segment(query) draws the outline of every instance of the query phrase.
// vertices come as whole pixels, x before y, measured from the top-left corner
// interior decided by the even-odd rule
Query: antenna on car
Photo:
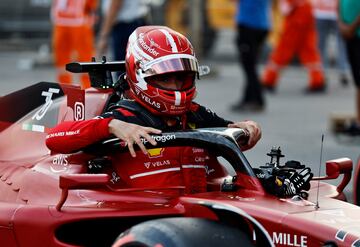
[[[322,134],[321,143],[320,159],[319,169],[319,173],[318,175],[320,178],[321,172],[322,159],[323,153],[323,146],[324,138],[324,134]],[[317,195],[315,208],[316,210],[319,209],[319,192],[320,180],[318,180]]]

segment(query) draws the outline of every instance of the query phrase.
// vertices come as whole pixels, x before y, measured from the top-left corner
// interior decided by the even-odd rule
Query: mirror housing
[[[62,190],[61,198],[56,206],[56,211],[61,211],[61,209],[63,205],[67,199],[69,190],[82,189],[95,188],[99,188],[108,184],[111,177],[107,174],[67,174],[65,175],[61,175],[59,179],[59,186]]]
[[[337,187],[337,193],[341,193],[351,179],[351,177],[353,166],[352,160],[348,158],[340,158],[338,159],[330,160],[326,162],[326,176],[318,177],[314,177],[313,180],[329,180],[338,178],[341,174],[345,174],[341,182]]]

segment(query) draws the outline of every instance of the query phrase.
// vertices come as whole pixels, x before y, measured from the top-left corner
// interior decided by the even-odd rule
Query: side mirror
[[[199,67],[199,75],[200,77],[210,74],[210,67],[206,65],[202,65],[200,66]]]
[[[110,176],[106,174],[69,174],[65,175],[61,175],[59,181],[59,186],[62,190],[61,198],[56,206],[56,210],[60,211],[68,196],[68,191],[71,190],[79,189],[98,188],[107,185],[110,179]]]
[[[340,174],[344,174],[344,176],[341,182],[337,187],[337,190],[340,194],[352,178],[351,177],[353,166],[352,162],[353,161],[348,158],[341,158],[332,160],[326,162],[326,176],[318,177],[314,177],[313,180],[329,180],[338,178]]]

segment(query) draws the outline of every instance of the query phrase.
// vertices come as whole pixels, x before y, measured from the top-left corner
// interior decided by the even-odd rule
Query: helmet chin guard
[[[134,99],[154,114],[159,115],[177,116],[182,115],[189,110],[196,91],[195,82],[190,83],[191,86],[183,90],[171,90],[148,83],[148,79],[156,76],[163,75],[163,77],[170,76],[174,73],[193,73],[198,76],[199,72],[199,66],[191,44],[185,36],[169,28],[162,26],[144,26],[136,29],[129,38],[125,62],[126,66],[127,78],[130,88],[130,94]],[[193,80],[196,80],[194,75]]]

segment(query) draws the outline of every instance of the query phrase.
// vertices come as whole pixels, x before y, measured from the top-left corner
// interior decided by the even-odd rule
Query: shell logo
[[[148,151],[148,154],[149,158],[161,157],[163,152],[164,148],[153,148],[155,149],[150,149],[146,150]]]

